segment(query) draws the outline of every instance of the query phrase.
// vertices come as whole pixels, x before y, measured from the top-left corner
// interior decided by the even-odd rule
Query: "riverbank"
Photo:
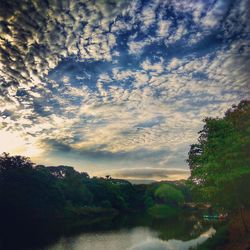
[[[243,210],[243,212],[241,216],[240,212],[239,214],[233,216],[230,221],[228,221],[226,225],[224,225],[218,229],[215,235],[210,239],[198,247],[197,250],[212,250],[210,249],[219,250],[249,250],[250,248],[250,210]],[[242,215],[244,216],[243,217],[244,223],[243,223],[242,219]],[[247,226],[248,232],[246,229]]]
[[[247,210],[243,210],[241,215],[240,213],[235,216],[230,223],[228,227],[229,235],[228,239],[228,243],[220,249],[218,250],[249,250],[250,248],[250,211],[249,209]],[[242,215],[243,217],[244,222],[246,226],[246,228],[244,225],[242,219]]]

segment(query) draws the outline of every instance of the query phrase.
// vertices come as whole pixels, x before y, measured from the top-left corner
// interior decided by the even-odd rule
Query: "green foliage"
[[[183,191],[187,189],[186,186],[184,189],[183,183],[176,182],[168,183],[155,183],[147,186],[144,197],[144,202],[147,213],[153,217],[158,219],[163,218],[168,219],[175,218],[179,215],[181,211],[181,207],[184,202],[184,198]]]
[[[249,200],[244,197],[250,197],[250,191],[245,189],[246,185],[250,185],[250,153],[250,101],[243,101],[237,106],[233,106],[233,108],[227,111],[224,118],[207,118],[204,120],[205,124],[199,136],[198,143],[191,146],[189,153],[188,161],[191,171],[191,175],[190,180],[194,193],[200,200],[212,202],[216,206],[232,210],[244,205],[249,207]],[[240,190],[245,194],[243,196]]]
[[[148,208],[152,207],[155,203],[152,197],[150,196],[145,196],[145,198],[144,202],[146,207]]]
[[[42,165],[36,165],[31,162],[29,158],[18,156],[10,156],[4,153],[0,158],[0,218],[6,218],[6,220],[17,218],[38,218],[53,217],[53,218],[74,216],[77,214],[85,215],[87,214],[79,211],[97,211],[99,208],[106,211],[112,211],[116,210],[120,211],[141,209],[140,203],[144,194],[145,189],[137,191],[133,185],[124,180],[116,180],[111,178],[90,178],[88,174],[75,171],[73,167],[65,166],[51,167],[46,167]]]
[[[151,207],[148,210],[148,214],[149,214],[155,218],[160,219],[166,218],[164,219],[169,219],[177,217],[179,213],[178,209],[175,208],[168,205],[160,205],[158,204]]]
[[[94,178],[90,180],[89,180],[85,183],[88,188],[93,195],[93,199],[92,203],[93,205],[102,207],[103,206],[108,207],[112,207],[116,209],[121,210],[125,209],[129,206],[131,199],[127,193],[126,195],[126,187],[128,190],[132,187],[130,183],[126,183],[121,185],[119,185],[114,181],[116,180],[99,178]]]
[[[16,157],[5,154],[0,159],[0,199],[1,203],[0,212],[1,210],[0,216],[6,217],[11,216],[26,216],[30,217],[55,215],[65,203],[63,195],[61,191],[57,186],[52,175],[45,172],[36,170],[28,158],[18,156]]]
[[[184,197],[181,191],[172,186],[168,184],[161,184],[155,191],[154,195],[163,202],[170,205],[174,206],[178,206],[182,204],[184,201]]]

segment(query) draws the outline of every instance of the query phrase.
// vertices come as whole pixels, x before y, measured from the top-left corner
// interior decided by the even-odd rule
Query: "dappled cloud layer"
[[[146,1],[98,0],[94,1],[78,0],[69,1],[49,0],[2,0],[0,6],[0,138],[1,142],[0,151],[29,155],[40,162],[49,161],[56,163],[59,158],[80,167],[89,164],[91,173],[106,173],[108,169],[117,170],[116,175],[131,178],[150,174],[151,169],[143,173],[140,168],[156,169],[153,178],[167,178],[174,175],[187,176],[184,163],[189,145],[194,142],[205,116],[222,116],[228,107],[244,98],[249,97],[250,31],[250,5],[248,0],[231,1],[227,0],[158,0]],[[177,173],[172,170],[176,169],[184,172]],[[165,173],[162,168],[170,169]]]

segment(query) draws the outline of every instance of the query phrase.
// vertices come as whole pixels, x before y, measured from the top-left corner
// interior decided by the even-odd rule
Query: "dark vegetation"
[[[175,208],[180,207],[184,202],[184,198],[189,198],[184,182],[161,183],[157,183],[150,185],[133,185],[127,181],[118,179],[90,177],[86,172],[78,172],[72,167],[67,166],[47,167],[40,165],[34,165],[29,158],[18,156],[11,156],[5,153],[0,158],[0,199],[1,201],[0,214],[5,219],[11,220],[21,218],[30,218],[34,219],[41,218],[50,218],[81,217],[94,215],[106,213],[111,214],[121,212],[128,212],[143,211],[160,206],[166,206]]]

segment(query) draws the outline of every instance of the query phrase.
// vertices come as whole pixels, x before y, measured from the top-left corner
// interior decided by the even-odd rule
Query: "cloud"
[[[175,43],[183,37],[187,32],[187,30],[184,24],[180,24],[176,29],[173,34],[166,39],[165,38],[165,43],[166,45]]]
[[[169,180],[184,179],[188,178],[190,173],[188,170],[181,169],[177,169],[157,168],[153,168],[145,167],[143,168],[127,168],[115,170],[109,170],[105,172],[100,172],[99,174],[103,175],[108,174],[112,176],[114,178],[137,179],[141,179],[160,180]]]
[[[171,22],[168,20],[160,20],[158,23],[158,28],[157,32],[160,37],[164,37],[170,34],[168,32],[171,25]]]
[[[158,73],[162,73],[164,68],[163,65],[163,59],[161,58],[160,57],[159,62],[153,63],[151,63],[147,58],[146,60],[142,62],[141,67],[146,71],[153,71]]]
[[[155,10],[157,6],[157,2],[156,0],[156,4],[152,4],[154,3],[147,5],[149,6],[144,7],[141,13],[141,17],[140,17],[142,24],[142,30],[144,30],[144,31],[148,28],[155,22],[156,18],[156,14]]]
[[[146,38],[142,40],[137,41],[133,40],[133,38],[129,40],[127,44],[128,46],[128,52],[131,54],[136,55],[137,53],[137,55],[142,53],[145,47],[150,45],[157,41],[157,38],[149,37]]]
[[[168,65],[168,69],[171,70],[175,69],[184,63],[182,62],[184,61],[177,59],[179,58],[172,58],[169,64]]]
[[[206,14],[206,15],[202,20],[202,24],[206,27],[213,28],[219,24],[219,23],[223,18],[227,12],[229,8],[230,4],[230,1],[220,0],[218,0]]]
[[[80,59],[105,60],[111,60],[112,54],[112,49],[116,43],[114,35],[107,30],[108,25],[127,5],[126,1],[117,1],[115,4],[110,1],[99,1],[86,3],[85,1],[77,0],[60,4],[59,2],[48,2],[50,3],[31,1],[26,2],[22,0],[17,6],[15,2],[4,1],[1,7],[1,38],[0,65],[2,78],[7,85],[16,86],[20,85],[28,89],[36,84],[43,84],[44,78],[52,67],[53,69],[64,57],[75,56]]]
[[[59,154],[64,160],[76,158],[80,162],[85,159],[103,169],[111,164],[113,169],[128,166],[134,168],[155,168],[159,178],[161,169],[168,167],[182,169],[186,168],[185,161],[189,145],[196,141],[197,133],[201,128],[203,118],[207,116],[222,116],[228,107],[249,96],[250,77],[248,66],[250,62],[249,51],[249,9],[247,0],[228,4],[224,1],[149,1],[147,4],[141,1],[85,1],[41,2],[31,1],[21,1],[18,6],[14,1],[5,1],[0,8],[1,47],[0,52],[0,125],[4,141],[11,132],[17,139],[18,150],[13,144],[13,152],[19,152],[21,147],[30,149],[30,145],[34,143],[36,150],[31,154],[41,156],[48,154],[50,159]],[[163,172],[165,176],[174,176],[173,172]]]

